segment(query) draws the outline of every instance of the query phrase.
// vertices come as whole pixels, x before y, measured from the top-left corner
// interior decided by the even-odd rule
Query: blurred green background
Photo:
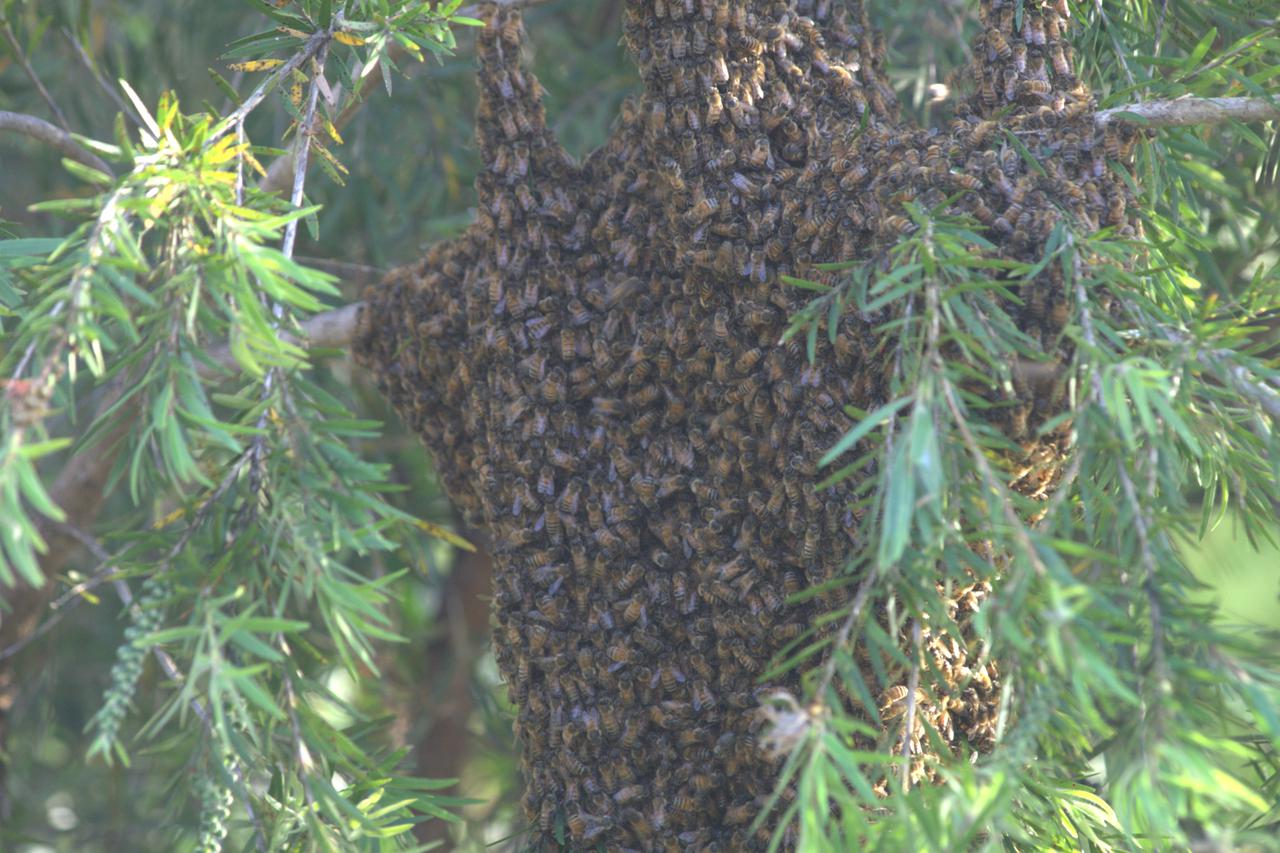
[[[100,604],[83,603],[52,633],[24,651],[18,661],[28,688],[14,715],[10,779],[16,809],[0,821],[0,850],[112,851],[184,849],[191,838],[175,828],[194,821],[180,766],[167,758],[163,743],[137,746],[133,770],[83,764],[85,723],[97,708],[122,627],[118,603],[106,596]],[[380,86],[343,134],[346,144],[335,152],[351,172],[343,188],[315,172],[307,187],[312,200],[323,204],[318,241],[301,236],[298,255],[341,274],[351,300],[385,268],[414,259],[431,242],[460,230],[469,221],[476,157],[470,131],[474,97],[469,33],[461,30],[459,55],[441,64],[405,65],[389,97]],[[479,799],[452,840],[463,849],[477,849],[519,829],[509,716],[492,661],[483,651],[484,630],[467,632],[464,606],[481,592],[460,573],[485,571],[443,544],[408,542],[398,558],[417,570],[399,586],[399,629],[411,643],[384,650],[386,679],[358,687],[335,673],[331,687],[369,711],[393,716],[392,737],[416,745],[425,772],[441,742],[463,728],[466,749],[451,759],[464,793]],[[247,4],[186,0],[8,0],[0,3],[14,38],[77,132],[109,140],[116,107],[99,82],[125,78],[150,105],[163,90],[175,90],[188,113],[207,103],[224,110],[227,102],[206,71],[215,67],[245,92],[255,79],[238,80],[218,56],[233,39],[265,28],[264,19]],[[546,89],[549,120],[571,152],[580,156],[602,141],[621,102],[639,83],[620,45],[620,0],[555,0],[528,11],[529,57]],[[976,22],[961,1],[931,0],[927,3],[871,3],[874,20],[886,30],[895,82],[906,110],[928,124],[946,122],[946,107],[930,105],[930,85],[942,83],[963,59]],[[1222,605],[1221,618],[1246,630],[1280,629],[1280,549],[1254,550],[1226,519],[1192,550],[1194,571]],[[323,368],[331,387],[389,425],[384,437],[362,448],[368,457],[393,463],[396,480],[409,488],[399,499],[421,516],[452,521],[425,454],[350,362],[334,361]],[[27,211],[31,202],[85,192],[61,167],[58,157],[29,140],[0,136],[0,219],[14,236],[64,234],[70,224]],[[1229,291],[1244,280],[1272,238],[1236,201],[1205,205],[1205,286]],[[0,109],[53,118],[7,42],[0,45]],[[1255,190],[1248,157],[1228,144],[1209,165],[1247,196]],[[255,114],[248,131],[256,142],[274,145],[289,120],[276,100]],[[137,510],[117,497],[94,529],[103,535]],[[400,565],[374,566],[369,571],[391,571]]]

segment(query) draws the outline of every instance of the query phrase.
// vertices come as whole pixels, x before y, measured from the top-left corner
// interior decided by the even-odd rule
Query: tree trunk
[[[627,105],[608,142],[578,165],[547,131],[535,78],[521,68],[519,15],[496,10],[480,40],[478,219],[470,230],[369,291],[356,348],[395,405],[428,445],[453,499],[494,541],[497,658],[517,706],[528,813],[546,845],[741,850],[763,845],[769,832],[746,833],[773,784],[778,765],[758,747],[761,696],[777,688],[802,693],[796,673],[762,685],[757,679],[783,647],[848,599],[849,578],[798,604],[786,598],[804,587],[836,580],[858,540],[856,476],[829,491],[815,492],[816,459],[853,425],[841,406],[874,407],[884,402],[894,354],[873,331],[895,311],[842,317],[832,349],[810,365],[799,343],[778,344],[788,317],[806,303],[806,293],[780,284],[781,275],[828,280],[813,264],[870,257],[914,226],[904,207],[909,201],[976,216],[1007,257],[1036,258],[1061,217],[1085,231],[1126,221],[1127,188],[1101,166],[1105,148],[1125,140],[1094,138],[1091,97],[1071,73],[1064,4],[1025,0],[1017,30],[1014,3],[986,0],[971,78],[974,92],[944,133],[902,126],[882,68],[884,50],[859,4],[811,0],[630,0],[625,39],[643,74],[644,93]],[[957,691],[919,714],[950,734],[956,752],[988,748],[993,738],[997,673],[959,648],[942,669]],[[1019,390],[1004,426],[1026,455],[1017,487],[1031,495],[1050,492],[1066,449],[1062,431],[1037,440],[1034,429],[1053,412],[1052,382]],[[1056,265],[1021,293],[1025,307],[1009,309],[1024,331],[1056,352],[1068,298]],[[961,626],[986,589],[953,592]],[[1006,129],[1043,158],[1035,172],[1009,144]],[[925,649],[949,639],[925,632]]]

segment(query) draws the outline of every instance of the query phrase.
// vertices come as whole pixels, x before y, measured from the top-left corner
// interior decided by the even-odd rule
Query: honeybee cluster
[[[827,0],[628,0],[624,36],[645,81],[642,94],[627,102],[607,144],[577,164],[548,132],[537,80],[520,65],[521,23],[516,11],[495,9],[478,39],[480,99],[476,132],[483,160],[475,225],[369,291],[356,348],[398,410],[430,446],[450,494],[472,523],[486,525],[495,546],[495,653],[518,710],[527,813],[548,846],[560,826],[575,849],[753,849],[768,837],[746,831],[772,785],[774,766],[757,744],[760,696],[778,686],[800,692],[794,676],[766,686],[756,681],[776,653],[844,599],[839,589],[798,604],[787,596],[834,577],[857,539],[850,483],[817,492],[815,460],[851,426],[841,406],[873,407],[883,401],[888,349],[872,330],[886,315],[844,317],[831,351],[809,365],[800,346],[777,341],[805,294],[779,285],[780,274],[821,278],[814,263],[861,258],[914,228],[903,207],[911,200],[973,213],[1009,257],[1033,258],[1061,217],[1084,229],[1129,225],[1125,185],[1113,177],[1105,158],[1125,158],[1128,140],[1098,139],[1091,126],[1089,94],[1073,75],[1061,34],[1065,4],[1023,0],[1019,29],[1014,28],[1013,1],[985,0],[972,77],[976,91],[948,131],[901,127],[883,69],[883,46],[858,3]],[[926,648],[956,691],[920,705],[919,716],[958,744],[989,748],[996,710],[993,666],[969,658],[962,637],[929,636]],[[1019,488],[1035,494],[1051,489],[1064,449],[1061,436],[1031,438],[1055,403],[1050,393],[1023,387],[1008,416],[1009,434],[1023,443]],[[1053,264],[1016,310],[1023,329],[1055,353],[1069,302]],[[952,596],[961,626],[988,590],[975,586]],[[893,684],[883,695],[890,724],[906,690]]]

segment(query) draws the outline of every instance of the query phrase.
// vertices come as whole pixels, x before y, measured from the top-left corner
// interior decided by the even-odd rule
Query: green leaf
[[[63,241],[58,238],[21,238],[15,239],[0,240],[0,259],[29,257],[40,260],[46,260],[50,254],[56,250]]]
[[[89,183],[101,186],[109,186],[114,183],[114,179],[111,175],[91,166],[79,162],[70,158],[62,158],[61,162],[64,168],[73,175]]]
[[[266,664],[241,669],[233,668],[224,668],[221,672],[222,676],[231,679],[234,685],[246,698],[260,709],[275,719],[281,721],[286,720],[287,716],[270,695],[258,682],[254,675],[264,669]]]
[[[1181,69],[1184,74],[1190,73],[1205,56],[1216,39],[1218,31],[1216,27],[1210,27],[1182,63]]]
[[[797,278],[790,276],[784,275],[779,277],[783,283],[801,289],[824,293],[831,290],[830,286],[804,279]]]
[[[909,395],[882,405],[864,418],[840,439],[819,461],[819,467],[825,467],[851,448],[870,432],[889,420],[906,405],[914,400],[914,395]]]

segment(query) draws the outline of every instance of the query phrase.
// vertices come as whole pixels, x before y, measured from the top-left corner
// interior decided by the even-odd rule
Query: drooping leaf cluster
[[[884,258],[849,270],[846,284],[825,293],[792,323],[822,357],[814,331],[844,310],[867,312],[894,302],[905,306],[884,333],[896,342],[895,400],[863,418],[826,457],[834,481],[870,467],[862,516],[868,549],[855,568],[863,578],[832,642],[802,641],[783,668],[830,658],[813,672],[813,704],[778,712],[794,730],[782,743],[793,749],[784,775],[799,793],[785,808],[812,849],[849,849],[878,844],[966,850],[970,844],[1112,849],[1187,843],[1198,837],[1266,838],[1277,766],[1279,683],[1273,649],[1215,624],[1212,609],[1196,602],[1182,546],[1227,511],[1247,519],[1259,536],[1273,536],[1277,490],[1275,413],[1259,395],[1274,395],[1277,367],[1251,355],[1242,328],[1203,317],[1179,277],[1151,247],[1059,230],[1036,265],[985,259],[990,246],[972,224],[917,210],[918,230]],[[919,710],[947,707],[965,687],[946,682],[920,643],[921,629],[971,639],[969,652],[998,663],[1005,685],[994,752],[936,766],[943,785],[910,785],[913,738],[946,755],[947,741],[930,723],[873,700],[908,671]],[[1051,370],[1067,401],[1061,414],[1040,426],[1042,434],[1070,425],[1074,455],[1053,497],[1030,499],[1009,485],[1020,477],[1006,464],[1018,451],[993,423],[1020,370]],[[1069,365],[1034,364],[1039,347],[1024,339],[1000,305],[1050,264],[1057,264],[1073,298]],[[937,593],[977,583],[995,589],[963,632]],[[856,745],[878,731],[845,711],[845,697],[898,738],[872,753]],[[866,684],[852,655],[869,656],[882,682]],[[1203,492],[1203,512],[1187,499]],[[1147,262],[1130,269],[1135,252]]]
[[[266,72],[244,97],[228,86],[229,113],[184,113],[175,97],[165,94],[153,110],[123,82],[137,126],[118,116],[114,142],[87,142],[120,173],[114,176],[67,160],[64,166],[98,192],[35,206],[78,223],[64,239],[6,241],[0,295],[5,305],[0,513],[4,518],[0,582],[41,585],[42,532],[65,519],[38,467],[40,460],[68,447],[73,460],[103,453],[114,460],[106,490],[125,489],[135,510],[102,541],[76,530],[97,560],[96,570],[68,594],[97,600],[99,586],[114,585],[128,622],[100,709],[91,721],[90,756],[129,764],[132,753],[154,743],[184,757],[187,783],[177,793],[198,803],[202,815],[194,836],[202,849],[220,849],[233,822],[261,850],[297,845],[330,849],[399,847],[415,823],[447,813],[456,800],[432,793],[444,783],[415,778],[402,767],[406,749],[390,749],[372,715],[330,690],[324,675],[338,665],[357,681],[379,673],[376,645],[399,642],[388,609],[404,571],[368,576],[353,564],[419,528],[467,543],[390,505],[387,467],[362,460],[356,445],[377,435],[378,422],[359,417],[311,376],[300,324],[340,296],[332,277],[292,259],[299,221],[315,232],[317,207],[305,204],[306,161],[318,162],[337,180],[344,170],[327,147],[342,142],[335,123],[354,95],[335,93],[327,78],[358,85],[363,75],[380,72],[390,84],[392,46],[415,58],[449,53],[458,4],[257,4],[273,27],[239,41],[229,51],[241,72]],[[245,118],[274,93],[292,119],[289,150],[254,145],[246,138]],[[153,714],[135,735],[131,712],[149,665],[159,671]],[[285,199],[270,189],[269,157],[285,159]]]

